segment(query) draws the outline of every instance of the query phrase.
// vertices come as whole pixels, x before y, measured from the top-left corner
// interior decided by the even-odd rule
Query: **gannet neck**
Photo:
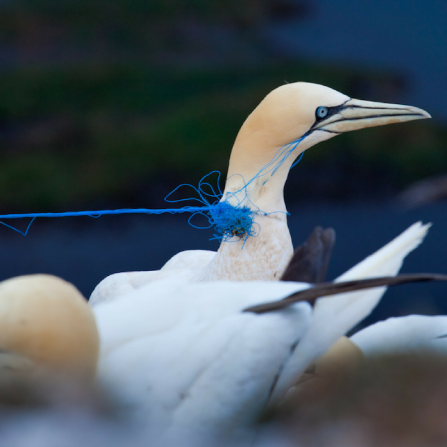
[[[286,212],[283,194],[284,186],[291,166],[296,158],[304,149],[304,145],[298,145],[275,172],[275,164],[274,159],[282,157],[281,153],[289,150],[289,145],[280,146],[272,138],[269,132],[264,128],[253,130],[255,120],[250,116],[240,131],[234,144],[230,159],[227,180],[222,198],[235,206],[246,206],[255,210],[260,210],[266,213],[277,212]]]
[[[245,135],[240,136],[240,132],[233,148],[223,198],[235,206],[246,206],[254,210],[269,214],[287,213],[284,197],[284,187],[291,168],[296,159],[306,150],[321,141],[332,137],[330,133],[318,132],[314,134],[304,135],[282,146],[270,145],[268,135],[260,134],[247,140]],[[254,157],[245,163],[246,154],[256,152],[258,158]]]

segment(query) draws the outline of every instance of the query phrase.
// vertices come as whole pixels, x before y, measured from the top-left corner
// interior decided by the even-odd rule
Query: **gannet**
[[[99,353],[99,337],[94,316],[85,299],[73,285],[61,279],[51,275],[37,274],[39,275],[20,276],[0,282],[0,377],[8,372],[30,374],[38,373],[69,376],[77,380],[91,380],[95,377]]]
[[[283,190],[290,168],[297,157],[311,146],[345,132],[364,128],[431,117],[428,113],[416,107],[359,100],[351,98],[326,86],[303,82],[282,85],[269,93],[248,117],[239,131],[231,153],[226,183],[222,199],[234,206],[246,206],[255,212],[254,218],[258,234],[254,237],[239,235],[223,240],[217,252],[197,250],[181,252],[173,257],[159,271],[118,273],[105,278],[95,289],[90,298],[91,305],[123,296],[151,281],[169,277],[183,277],[189,281],[235,280],[278,280],[294,252],[287,222],[287,212],[283,196]],[[276,156],[282,163],[269,166]],[[287,157],[288,148],[296,146]]]
[[[302,372],[344,334],[371,312],[386,290],[385,286],[345,293],[316,300],[313,309],[309,301],[330,292],[326,284],[313,286],[302,282],[266,281],[230,281],[190,282],[184,277],[156,280],[132,292],[127,298],[106,302],[93,308],[101,338],[101,349],[98,378],[116,392],[127,406],[129,413],[156,432],[177,434],[215,431],[227,433],[241,429],[253,422],[268,402],[281,399]],[[342,282],[387,275],[396,275],[406,255],[418,246],[425,236],[429,226],[417,222],[392,241],[338,278],[335,285],[341,287]],[[293,298],[283,299],[294,294]]]

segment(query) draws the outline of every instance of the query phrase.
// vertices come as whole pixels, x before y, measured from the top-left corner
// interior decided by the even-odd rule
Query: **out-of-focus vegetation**
[[[270,90],[283,83],[301,80],[325,84],[355,97],[394,102],[400,86],[392,74],[364,72],[347,67],[317,66],[306,62],[281,59],[263,44],[262,28],[270,20],[281,20],[281,9],[274,9],[272,1],[246,2],[239,7],[239,2],[108,0],[82,1],[22,0],[5,5],[0,18],[0,35],[9,58],[0,72],[0,206],[3,211],[45,211],[87,206],[163,206],[162,198],[176,185],[183,182],[196,184],[203,175],[216,169],[225,173],[232,143],[245,117]],[[289,188],[297,198],[362,196],[396,189],[420,178],[441,172],[447,169],[446,131],[425,121],[355,132],[338,137],[310,150],[292,174]]]

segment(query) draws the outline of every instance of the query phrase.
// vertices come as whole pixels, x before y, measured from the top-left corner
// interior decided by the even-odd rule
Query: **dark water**
[[[81,218],[42,219],[35,222],[28,235],[24,237],[6,228],[0,228],[0,247],[1,279],[32,273],[51,273],[72,282],[88,297],[95,286],[101,279],[112,273],[123,271],[159,269],[172,255],[182,250],[193,249],[217,249],[217,242],[208,240],[212,235],[211,231],[194,229],[187,224],[185,216],[128,216],[105,216],[99,219]],[[447,203],[437,203],[410,211],[403,211],[393,206],[376,203],[348,204],[320,204],[297,206],[292,208],[289,223],[295,245],[299,244],[316,225],[331,226],[337,230],[337,241],[328,275],[332,279],[386,243],[416,221],[432,222],[433,226],[423,244],[406,259],[402,272],[438,272],[447,273]],[[397,287],[388,291],[371,318],[375,319],[411,313],[447,313],[447,283],[434,284],[416,284]]]

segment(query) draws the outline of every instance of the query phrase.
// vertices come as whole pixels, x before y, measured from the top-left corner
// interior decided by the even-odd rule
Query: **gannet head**
[[[245,184],[251,183],[247,192],[251,195],[250,200],[256,202],[258,193],[267,190],[266,183],[276,184],[281,193],[290,167],[300,153],[319,142],[345,132],[364,128],[425,118],[431,118],[429,114],[421,109],[409,106],[374,102],[353,99],[337,91],[325,86],[303,82],[298,82],[281,86],[269,93],[249,116],[242,127],[236,139],[230,159],[226,192],[238,191]],[[274,173],[268,169],[264,169],[285,146],[292,147],[296,141],[300,141],[290,155]],[[249,183],[254,177],[255,181]]]
[[[307,134],[317,134],[314,144],[318,141],[345,132],[364,128],[425,118],[430,118],[429,114],[423,110],[415,107],[402,105],[375,102],[353,99],[337,91],[325,86],[303,82],[299,82],[279,87],[268,94],[250,116],[246,123],[249,131],[256,132],[263,128],[267,128],[270,135],[270,142],[278,148],[298,139]],[[325,135],[320,132],[328,133],[332,135]]]
[[[27,359],[34,364],[37,370],[69,376],[78,379],[90,379],[94,377],[99,355],[99,337],[94,316],[85,299],[73,285],[57,277],[43,274],[16,277],[0,283],[0,355],[4,353],[15,355],[21,359]]]

